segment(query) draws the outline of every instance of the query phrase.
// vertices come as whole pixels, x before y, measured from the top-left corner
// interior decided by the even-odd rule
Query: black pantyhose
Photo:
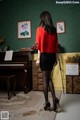
[[[54,102],[56,97],[55,92],[54,85],[51,78],[51,71],[42,71],[43,79],[43,87],[44,91],[45,103],[48,103],[49,102],[48,97],[48,89],[49,87],[52,95],[53,102]]]

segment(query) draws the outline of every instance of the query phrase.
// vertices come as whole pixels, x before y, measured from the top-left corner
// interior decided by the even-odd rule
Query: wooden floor
[[[56,119],[54,120],[80,120],[80,94],[62,94],[61,97],[60,102],[62,110],[62,112],[58,113],[57,112]]]
[[[9,101],[7,98],[7,93],[5,98],[5,94],[4,97],[2,93],[0,96],[0,111],[8,111],[9,113],[10,120],[55,120],[56,116],[56,112],[52,111],[46,111],[43,109],[44,103],[44,97],[43,92],[36,91],[32,91],[27,94],[22,93],[24,92],[16,93],[18,94],[14,97],[13,95],[12,97]],[[56,94],[59,99],[60,99],[61,95],[61,91],[56,91]],[[49,93],[49,99],[52,106],[52,97],[50,91]]]
[[[78,94],[63,94],[62,92],[60,100],[61,110],[60,112],[56,114],[55,112],[44,111],[43,109],[44,103],[44,97],[42,92],[35,92],[31,91],[30,93],[26,94],[22,93],[22,92],[17,94],[17,97],[12,97],[11,100],[9,100],[7,99],[7,94],[5,93],[6,95],[4,95],[0,93],[0,112],[3,111],[9,111],[10,116],[10,120],[32,120],[30,119],[35,120],[42,120],[44,117],[44,120],[79,120],[80,118],[80,95]],[[52,105],[51,99],[51,95],[49,92],[49,98]],[[56,92],[58,97],[60,97],[60,93],[58,92]],[[21,97],[22,95],[22,99]]]

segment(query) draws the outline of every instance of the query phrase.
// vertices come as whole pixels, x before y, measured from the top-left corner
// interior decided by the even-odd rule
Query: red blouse
[[[36,31],[36,40],[38,51],[39,49],[41,53],[42,52],[43,54],[43,52],[48,53],[57,53],[58,51],[58,44],[57,33],[53,34],[55,35],[49,33],[41,26],[39,26]]]

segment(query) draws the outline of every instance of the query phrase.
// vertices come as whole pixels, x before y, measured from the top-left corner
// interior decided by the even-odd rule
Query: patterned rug
[[[22,92],[17,93],[15,97],[13,95],[12,97],[9,101],[7,98],[7,97],[6,93],[2,94],[0,94],[0,112],[3,111],[9,111],[9,119],[12,120],[55,120],[56,114],[56,112],[52,111],[44,111],[43,107],[44,105],[44,97],[43,92],[36,91],[32,91],[30,92],[26,94],[25,94]],[[56,91],[56,95],[60,100],[60,97],[62,92],[60,91]],[[52,106],[52,97],[50,91],[49,93],[49,99]],[[1,118],[1,113],[0,116]]]

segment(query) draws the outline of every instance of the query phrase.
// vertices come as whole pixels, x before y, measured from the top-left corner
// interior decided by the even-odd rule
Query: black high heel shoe
[[[45,107],[44,105],[44,110],[50,110],[51,103],[50,105],[49,101],[48,103],[46,103]]]
[[[56,111],[59,106],[60,108],[59,99],[58,98],[55,98],[53,110]]]

